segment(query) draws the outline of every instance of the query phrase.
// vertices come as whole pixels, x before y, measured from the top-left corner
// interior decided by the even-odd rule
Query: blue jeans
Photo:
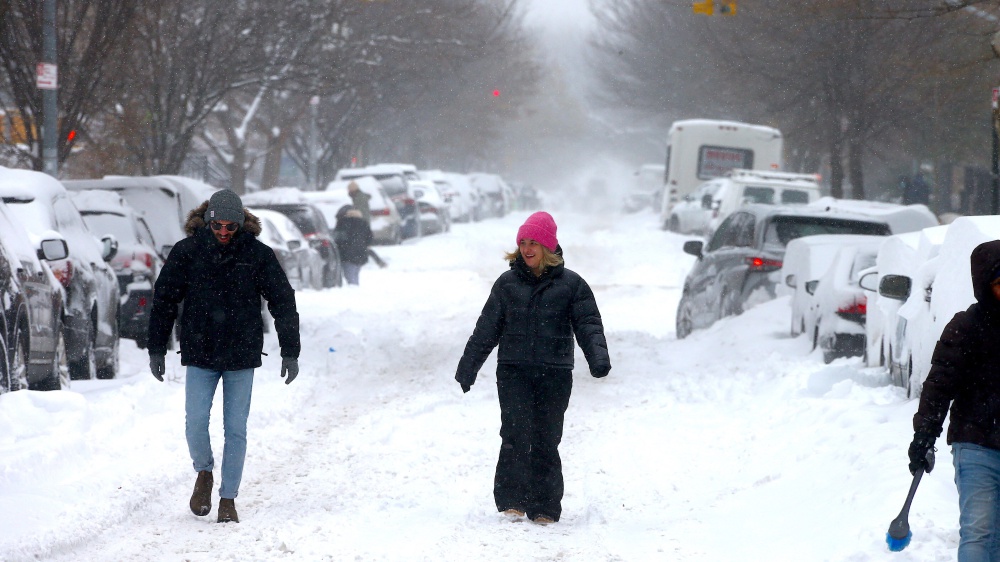
[[[959,496],[960,520],[960,541],[958,551],[958,562],[1000,562],[1000,539],[997,527],[1000,522],[1000,451],[969,443],[953,443],[953,461],[955,469],[955,480]]]
[[[343,262],[342,265],[345,279],[349,285],[359,285],[359,276],[362,265],[360,265],[347,262]]]
[[[186,377],[186,438],[195,471],[213,471],[214,461],[209,432],[209,422],[212,404],[219,380],[223,382],[223,421],[225,438],[222,465],[222,478],[219,493],[221,498],[233,499],[237,496],[244,466],[247,438],[247,424],[252,392],[254,369],[234,371],[211,370],[188,365]]]

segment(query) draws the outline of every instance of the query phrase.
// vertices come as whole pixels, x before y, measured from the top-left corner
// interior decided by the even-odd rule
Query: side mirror
[[[692,240],[684,243],[683,247],[683,251],[688,254],[692,255],[700,259],[703,257],[703,242],[699,240]]]
[[[165,260],[169,255],[172,249],[173,245],[163,245],[160,251],[161,257],[161,258]]]
[[[819,282],[819,280],[808,281],[805,285],[805,289],[808,294],[814,295]]]
[[[879,295],[891,299],[903,301],[907,300],[910,294],[912,286],[912,281],[909,277],[901,275],[890,274],[883,276],[879,283],[878,288]]]
[[[291,240],[287,242],[287,246],[290,250],[294,251],[299,249],[301,246],[301,242],[298,240]]]
[[[50,261],[54,261],[68,258],[68,246],[64,239],[46,239],[41,242],[38,252],[39,259]]]
[[[112,260],[117,255],[119,244],[116,238],[112,235],[108,234],[101,238],[101,241],[103,245],[102,250],[102,258],[107,262]]]
[[[796,281],[795,276],[794,274],[790,274],[786,276],[785,281],[786,285],[791,288],[796,288]]]
[[[870,272],[866,273],[859,278],[858,284],[863,290],[874,292],[878,292],[878,274],[875,270]]]

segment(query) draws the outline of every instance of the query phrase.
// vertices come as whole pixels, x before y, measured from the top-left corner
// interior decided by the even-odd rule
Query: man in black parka
[[[256,239],[261,230],[259,220],[244,208],[238,194],[223,189],[190,213],[185,228],[188,236],[173,247],[156,281],[149,327],[148,345],[151,371],[158,381],[163,381],[168,340],[182,303],[180,338],[181,363],[186,366],[186,436],[194,467],[198,475],[189,506],[196,515],[206,515],[211,509],[214,459],[209,438],[209,416],[214,395],[220,379],[223,384],[225,442],[223,455],[218,522],[238,521],[234,501],[240,485],[246,449],[246,428],[252,390],[254,369],[262,365],[263,333],[261,302],[263,296],[274,321],[282,356],[281,376],[289,383],[298,375],[299,321],[294,292],[272,249]]]
[[[1000,560],[1000,537],[998,533],[1000,502],[1000,241],[989,241],[976,246],[970,257],[972,284],[976,302],[954,316],[946,326],[933,352],[930,371],[923,386],[918,409],[913,418],[914,438],[909,448],[910,471],[932,468],[926,457],[940,434],[950,405],[950,424],[946,442],[951,443],[960,511],[960,541],[957,560]]]
[[[558,448],[571,392],[574,361],[574,336],[582,349],[592,375],[599,378],[607,375],[611,367],[602,321],[593,292],[581,276],[565,267],[556,237],[556,225],[549,213],[539,212],[530,216],[517,233],[518,249],[506,256],[511,266],[495,282],[458,366],[455,378],[466,393],[474,383],[479,370],[493,349],[498,345],[497,385],[501,411],[501,447],[494,483],[494,497],[498,511],[514,517],[527,516],[539,524],[559,521],[564,487]]]

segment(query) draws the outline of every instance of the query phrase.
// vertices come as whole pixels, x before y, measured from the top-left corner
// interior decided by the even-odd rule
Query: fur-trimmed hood
[[[206,227],[207,223],[204,218],[206,212],[210,201],[205,201],[199,206],[191,210],[188,215],[184,228],[185,232],[187,236],[193,236],[198,230]],[[240,231],[244,231],[249,233],[256,237],[260,234],[262,229],[259,219],[248,211],[248,209],[244,207],[243,211],[245,216],[245,219]]]

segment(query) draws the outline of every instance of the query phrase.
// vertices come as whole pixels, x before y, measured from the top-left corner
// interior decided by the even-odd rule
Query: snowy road
[[[157,383],[147,371],[145,354],[126,341],[122,347],[123,379],[75,382],[71,392],[15,392],[0,398],[0,560],[106,561],[207,560],[665,560],[670,561],[953,560],[959,532],[949,451],[942,446],[937,469],[922,484],[910,518],[914,541],[903,553],[888,553],[884,541],[886,527],[899,509],[909,483],[905,454],[914,407],[880,370],[862,369],[858,359],[825,365],[804,339],[788,337],[788,300],[778,299],[677,342],[672,331],[680,286],[693,258],[680,252],[683,238],[657,229],[653,215],[592,217],[554,211],[568,266],[593,285],[605,323],[614,368],[607,379],[591,379],[580,352],[562,448],[566,486],[562,522],[548,527],[502,520],[492,505],[492,477],[499,445],[494,353],[467,396],[451,377],[493,280],[506,268],[501,255],[514,247],[514,234],[527,212],[473,225],[456,225],[450,233],[378,251],[391,262],[387,269],[364,268],[360,287],[298,293],[303,339],[302,375],[287,387],[278,376],[277,345],[272,333],[267,339],[265,365],[256,374],[246,468],[237,505],[242,523],[222,525],[192,515],[186,507],[194,477],[183,436],[183,371],[176,357],[168,357],[168,383]],[[221,449],[221,411],[213,417],[213,442]]]

